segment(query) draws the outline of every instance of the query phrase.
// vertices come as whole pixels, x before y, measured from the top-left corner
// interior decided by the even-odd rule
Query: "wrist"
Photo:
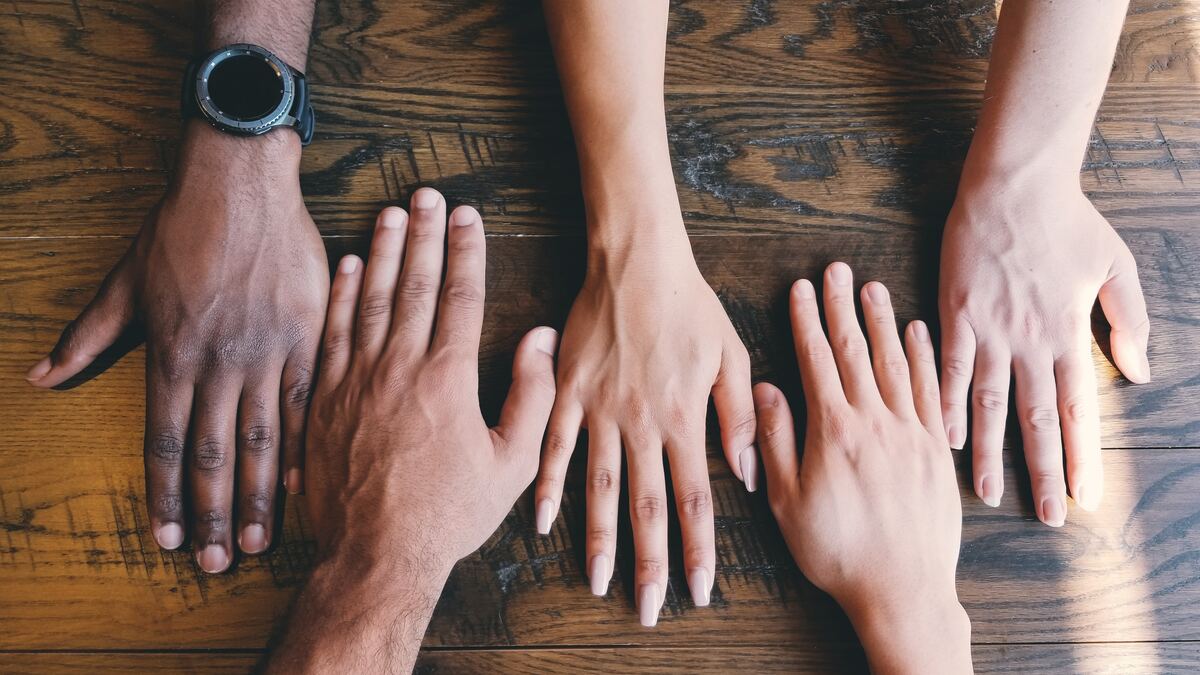
[[[864,648],[873,672],[970,672],[970,622],[952,587],[946,591],[913,593],[903,598],[858,598],[851,602],[841,602]]]
[[[181,173],[193,168],[219,172],[223,174],[235,173],[241,175],[267,175],[277,180],[282,175],[298,177],[302,146],[298,135],[293,129],[279,128],[258,136],[241,136],[223,132],[198,119],[188,119],[185,124],[180,151],[180,167]]]
[[[980,129],[976,133],[965,161],[960,180],[959,193],[982,189],[992,191],[1061,190],[1065,188],[1080,189],[1079,169],[1082,158],[1073,158],[1074,153],[1053,141],[1041,142],[1026,148],[1020,139],[1014,139]]]
[[[670,275],[673,271],[694,270],[696,266],[682,217],[677,208],[672,212],[655,213],[639,211],[617,218],[588,220],[588,276],[614,277],[644,271],[660,275]]]

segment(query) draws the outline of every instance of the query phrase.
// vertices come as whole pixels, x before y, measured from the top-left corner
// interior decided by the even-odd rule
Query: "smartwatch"
[[[315,125],[315,119],[304,74],[291,67],[276,55],[261,46],[241,43],[226,46],[188,63],[182,89],[181,111],[184,118],[200,117],[214,127],[226,133],[248,136],[265,134],[278,127],[290,127],[297,132],[304,146],[311,141]]]

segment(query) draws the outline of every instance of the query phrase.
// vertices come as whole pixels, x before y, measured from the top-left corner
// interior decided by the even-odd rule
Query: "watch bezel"
[[[197,105],[205,117],[229,131],[250,135],[263,134],[278,126],[289,124],[292,120],[288,114],[294,103],[296,92],[294,77],[288,65],[270,51],[253,44],[239,43],[227,46],[209,55],[196,71],[195,88]],[[276,71],[283,85],[281,100],[276,107],[263,116],[252,120],[239,120],[223,113],[209,95],[208,78],[216,66],[230,58],[239,56],[250,56],[262,59]]]

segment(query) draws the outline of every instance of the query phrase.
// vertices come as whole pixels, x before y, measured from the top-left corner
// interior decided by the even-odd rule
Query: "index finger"
[[[794,344],[806,400],[809,405],[842,403],[846,400],[831,349],[821,325],[814,286],[806,279],[800,279],[792,285],[790,301],[790,314]]]

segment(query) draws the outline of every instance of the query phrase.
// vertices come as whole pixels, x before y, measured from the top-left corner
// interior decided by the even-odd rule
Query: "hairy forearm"
[[[544,0],[545,13],[578,151],[591,244],[623,244],[635,238],[643,242],[662,240],[686,244],[668,147],[663,88],[668,9],[668,0]]]
[[[368,562],[370,557],[353,554],[327,560],[317,567],[297,600],[285,638],[273,653],[267,670],[272,673],[409,672],[415,663],[423,636],[449,572],[449,567],[391,555]]]
[[[964,181],[989,176],[1017,177],[1036,174],[1039,180],[1049,177],[1075,180],[1088,142],[1090,131],[1110,73],[1112,60],[1128,4],[1127,0],[1073,0],[1069,2],[1047,2],[1043,0],[1006,0],[1002,7],[990,64],[984,104],[964,172]]]
[[[210,0],[206,7],[206,22],[202,29],[202,42],[205,50],[214,50],[231,43],[252,43],[266,48],[277,55],[294,68],[303,72],[306,64],[315,0]]]

